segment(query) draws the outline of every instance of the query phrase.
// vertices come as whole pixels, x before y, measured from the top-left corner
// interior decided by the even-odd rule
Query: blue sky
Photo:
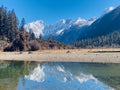
[[[3,5],[9,10],[14,9],[20,21],[23,16],[25,18],[27,23],[38,20],[42,20],[46,23],[48,24],[52,24],[60,20],[61,19],[65,19],[70,18],[74,20],[78,18],[79,17],[87,19],[89,19],[94,16],[99,17],[105,9],[111,6],[112,6],[116,7],[120,5],[120,0],[0,0],[0,6]]]

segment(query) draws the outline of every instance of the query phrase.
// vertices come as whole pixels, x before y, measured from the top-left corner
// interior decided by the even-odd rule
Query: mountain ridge
[[[62,39],[63,35],[64,35],[68,32],[72,32],[74,30],[70,30],[75,27],[81,29],[86,26],[88,26],[92,24],[96,19],[97,18],[91,18],[90,20],[86,20],[82,18],[79,17],[79,18],[73,21],[72,19],[63,19],[58,22],[54,24],[50,25],[45,24],[42,20],[39,20],[26,24],[24,27],[27,32],[31,31],[30,30],[31,28],[34,33],[37,39],[38,37],[39,39],[39,35],[42,35],[43,38],[46,39],[50,37],[51,36],[55,37],[56,40],[64,42],[64,40],[59,40],[61,39],[60,38]]]
[[[86,31],[86,33],[82,33],[79,39],[83,39],[86,38],[84,39],[88,38],[92,38],[104,35],[108,34],[116,30],[119,30],[120,28],[120,23],[119,25],[120,21],[120,6],[116,8],[108,13],[107,13],[103,16],[98,19],[93,23],[90,25]]]
[[[32,28],[33,30],[33,32],[35,32],[35,35],[37,35],[37,37],[41,34],[43,35],[41,36],[45,39],[49,38],[50,36],[54,37],[55,40],[68,44],[73,43],[75,41],[84,39],[97,37],[103,35],[108,34],[115,30],[118,30],[120,28],[119,25],[120,18],[118,17],[120,13],[120,9],[119,11],[120,6],[116,8],[112,7],[110,7],[106,9],[105,8],[104,14],[100,16],[100,17],[96,19],[97,18],[92,18],[89,20],[84,19],[79,17],[79,18],[75,20],[67,19],[63,19],[56,23],[51,25],[48,25],[43,22],[39,20],[40,21],[35,21],[40,23],[38,23],[38,28],[41,28],[37,30],[41,30],[39,31],[36,30],[36,27],[35,28],[34,30],[34,26],[33,28],[28,24],[25,25],[25,26],[28,32],[30,28]],[[35,22],[30,23],[31,25],[35,26],[37,25]],[[115,24],[113,23],[114,21],[115,23]],[[116,24],[117,23],[119,24]],[[111,26],[113,27],[110,27]]]

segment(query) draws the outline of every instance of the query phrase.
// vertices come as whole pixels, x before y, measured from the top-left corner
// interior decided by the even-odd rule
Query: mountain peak
[[[63,19],[60,21],[64,24],[67,22],[65,21],[67,20]]]
[[[38,38],[41,33],[43,36],[42,30],[44,29],[45,25],[43,21],[42,20],[38,20],[36,21],[35,21],[25,25],[24,28],[27,29],[25,30],[29,32],[30,29],[32,29],[36,37]]]
[[[90,25],[98,19],[96,17],[92,17],[92,18],[88,20],[89,24]]]
[[[78,25],[76,26],[82,27],[87,25],[91,25],[96,19],[97,18],[92,18],[89,20],[84,19],[79,17],[73,24],[74,25]]]
[[[84,22],[88,21],[79,17],[74,23],[75,24],[81,24],[79,23]]]
[[[87,24],[87,20],[83,19],[79,17],[73,24],[73,25],[77,25],[77,26],[81,27]]]
[[[110,12],[115,9],[113,6],[111,6],[107,8],[103,11],[103,15],[104,15]]]

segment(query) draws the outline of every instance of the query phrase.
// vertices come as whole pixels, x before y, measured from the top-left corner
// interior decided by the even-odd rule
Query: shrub
[[[35,51],[40,49],[40,43],[39,45],[38,41],[34,40],[31,40],[29,43],[29,51]]]

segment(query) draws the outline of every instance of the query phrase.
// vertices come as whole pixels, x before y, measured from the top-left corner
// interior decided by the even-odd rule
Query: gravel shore
[[[120,63],[120,54],[119,49],[81,49],[77,50],[46,50],[42,51],[30,52],[31,53],[27,52],[21,52],[23,53],[17,52],[0,52],[0,60],[6,60],[21,61],[32,61],[47,62],[83,62],[98,63]]]

